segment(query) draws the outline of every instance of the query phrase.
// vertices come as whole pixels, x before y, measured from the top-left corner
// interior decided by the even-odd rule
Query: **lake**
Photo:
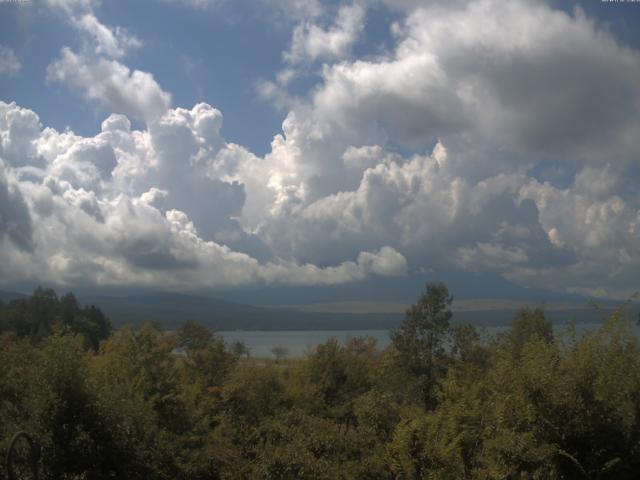
[[[272,357],[271,349],[275,346],[284,346],[287,350],[287,356],[294,357],[302,356],[317,345],[325,342],[330,338],[334,337],[343,343],[349,338],[366,336],[375,338],[380,349],[384,348],[390,343],[389,330],[311,330],[301,331],[297,330],[287,331],[229,331],[215,332],[223,337],[226,342],[230,343],[241,340],[249,349],[252,357]]]
[[[334,337],[343,343],[349,338],[367,336],[376,339],[378,348],[383,349],[390,344],[389,330],[316,330],[266,331],[221,331],[217,333],[223,337],[226,342],[230,343],[241,340],[249,349],[252,357],[272,357],[271,349],[275,346],[282,346],[286,348],[288,357],[298,357],[304,355],[316,346],[325,342],[330,338]],[[576,323],[576,332],[580,335],[599,327],[602,323]],[[492,326],[484,328],[488,335],[494,335],[509,328],[505,326]],[[566,324],[555,324],[553,329],[557,332],[562,331]],[[633,328],[636,334],[640,334],[640,327],[634,323]]]

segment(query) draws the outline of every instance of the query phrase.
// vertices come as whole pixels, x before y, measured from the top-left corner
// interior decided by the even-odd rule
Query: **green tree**
[[[10,323],[14,331],[18,337],[28,337],[34,340],[40,340],[52,333],[53,326],[58,318],[58,297],[54,290],[47,288],[38,287],[30,297],[23,299],[14,300],[9,304],[10,314]]]
[[[288,350],[285,346],[281,345],[277,345],[271,348],[271,352],[274,356],[276,361],[276,363],[278,363],[285,358],[288,354]]]
[[[303,361],[300,373],[303,377],[301,383],[306,384],[305,389],[309,392],[313,392],[314,399],[310,400],[310,404],[316,406],[323,415],[333,418],[349,427],[355,424],[354,402],[356,398],[370,389],[374,382],[376,355],[375,340],[369,338],[356,337],[348,340],[346,345],[341,345],[337,339],[331,337],[323,344],[318,345],[312,353]]]
[[[205,349],[209,347],[214,337],[213,332],[207,327],[201,324],[191,321],[186,321],[180,328],[177,333],[177,346],[184,348],[187,352],[192,351]]]
[[[435,381],[442,373],[444,365],[445,342],[450,332],[449,322],[452,317],[451,306],[453,299],[444,283],[428,283],[425,291],[414,305],[407,310],[405,319],[399,328],[394,331],[391,335],[393,345],[398,354],[400,364],[418,380],[420,394],[425,405],[429,407],[433,406],[434,400],[433,390]]]
[[[218,387],[222,384],[238,357],[228,349],[223,339],[212,332],[208,327],[188,320],[181,327],[176,336],[176,346],[184,349],[185,354],[183,364],[190,372],[191,378],[195,381],[194,375],[203,380],[206,387]]]
[[[237,340],[231,344],[231,352],[239,359],[243,357],[248,358],[250,357],[250,350],[248,346],[243,341]]]
[[[516,312],[511,324],[511,328],[498,337],[498,341],[500,342],[516,356],[519,356],[524,346],[531,341],[538,340],[549,343],[553,341],[553,326],[546,318],[544,310],[540,306],[533,309],[527,308],[523,308]]]
[[[130,456],[122,460],[122,470],[127,472],[121,478],[149,479],[180,478],[178,462],[182,458],[181,437],[190,433],[194,424],[187,411],[183,397],[183,391],[177,366],[177,356],[173,353],[175,346],[175,337],[163,334],[148,323],[136,329],[126,327],[118,331],[105,342],[101,349],[101,353],[93,362],[91,372],[92,385],[96,393],[101,414],[106,418],[110,433]]]
[[[73,332],[83,335],[88,345],[96,351],[99,346],[100,342],[106,339],[112,331],[111,322],[98,307],[91,305],[81,309],[74,294],[68,293],[59,298],[53,289],[38,287],[30,297],[14,300],[0,310],[0,331],[9,331],[13,333],[19,338],[27,337],[36,342],[43,340],[55,331],[65,328]]]

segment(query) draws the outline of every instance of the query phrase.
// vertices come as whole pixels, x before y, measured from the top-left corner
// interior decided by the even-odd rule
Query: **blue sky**
[[[129,287],[208,291],[241,288],[335,287],[395,281],[399,285],[436,276],[487,278],[499,296],[504,284],[559,293],[624,298],[635,291],[640,270],[639,123],[640,97],[640,7],[638,3],[516,1],[506,4],[492,0],[441,2],[410,0],[331,1],[269,0],[171,0],[141,1],[44,0],[27,2],[0,2],[0,194],[0,256],[5,287],[45,283],[60,287]]]
[[[94,9],[104,24],[123,27],[144,39],[145,47],[132,52],[127,63],[130,67],[153,73],[159,83],[174,96],[173,105],[186,107],[203,101],[215,106],[225,114],[223,132],[230,140],[248,146],[257,154],[266,154],[273,135],[279,130],[285,114],[258,94],[257,85],[262,80],[272,79],[283,65],[282,54],[289,45],[294,19],[288,18],[285,5],[276,11],[259,1],[221,2],[217,5],[194,7],[179,2],[134,0],[125,2],[99,2]],[[109,110],[82,102],[69,91],[46,82],[46,67],[64,45],[79,48],[81,42],[73,28],[63,19],[68,14],[37,7],[38,3],[5,3],[0,4],[2,9],[0,41],[20,54],[23,75],[0,78],[4,100],[12,99],[24,106],[33,106],[45,124],[61,130],[68,126],[78,133],[88,135],[95,132]],[[367,19],[362,37],[354,47],[354,53],[363,56],[376,54],[391,45],[389,25],[400,17],[398,13],[375,4],[367,13]],[[313,87],[319,78],[310,71],[308,77],[300,79],[292,87],[296,93],[303,95]],[[338,8],[334,2],[327,2],[329,12]]]
[[[269,75],[280,60],[280,52],[289,39],[283,29],[249,16],[246,21],[231,20],[237,13],[226,7],[220,11],[213,9],[190,9],[178,4],[133,1],[103,3],[98,9],[105,24],[122,26],[145,39],[145,46],[131,55],[129,65],[133,68],[153,72],[159,83],[174,95],[174,105],[190,106],[201,101],[209,102],[224,111],[237,112],[225,121],[225,128],[234,140],[265,151],[275,130],[279,127],[282,115],[255,94],[256,79]],[[49,84],[46,80],[46,67],[64,45],[77,49],[80,43],[72,28],[55,12],[37,10],[33,4],[2,4],[2,43],[14,46],[23,59],[23,75],[3,79],[2,90],[7,99],[14,99],[22,105],[32,106],[46,123],[59,129],[69,126],[78,133],[88,135],[98,130],[107,110],[83,102],[64,87]],[[30,18],[21,26],[20,17]]]

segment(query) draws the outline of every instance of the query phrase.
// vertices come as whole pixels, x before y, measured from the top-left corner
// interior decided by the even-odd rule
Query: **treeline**
[[[41,478],[58,479],[498,479],[636,479],[640,470],[640,343],[617,311],[596,331],[578,337],[570,327],[556,338],[541,309],[519,311],[508,331],[488,338],[469,325],[451,326],[451,298],[444,284],[430,284],[395,332],[390,346],[380,352],[371,338],[354,338],[343,345],[331,339],[301,359],[250,359],[239,345],[229,346],[206,328],[189,322],[172,335],[148,325],[115,331],[94,350],[81,329],[51,328],[51,335],[38,335],[39,329],[19,330],[15,327],[0,337],[0,450],[5,449],[13,432],[27,429],[41,445]]]
[[[30,297],[11,300],[6,304],[0,299],[0,334],[9,334],[18,339],[27,338],[34,342],[42,340],[56,332],[66,332],[82,335],[89,346],[94,349],[98,348],[100,341],[107,339],[112,331],[111,322],[98,307],[92,305],[81,308],[74,294],[69,292],[59,298],[54,289],[38,287]]]

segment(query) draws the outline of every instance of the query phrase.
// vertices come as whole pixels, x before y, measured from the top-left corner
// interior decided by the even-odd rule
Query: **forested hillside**
[[[391,345],[381,352],[370,338],[355,338],[343,345],[332,339],[300,359],[251,359],[241,345],[227,345],[205,327],[189,322],[170,335],[148,325],[110,332],[109,322],[96,307],[80,308],[72,295],[58,296],[41,288],[30,298],[14,301],[0,308],[0,453],[4,453],[14,432],[26,429],[39,443],[41,479],[421,479],[550,479],[555,478],[636,479],[640,470],[640,345],[620,309],[597,330],[578,338],[570,327],[555,337],[542,309],[522,310],[514,317],[510,330],[489,338],[468,324],[451,326],[451,298],[444,284],[429,284],[392,337]]]

